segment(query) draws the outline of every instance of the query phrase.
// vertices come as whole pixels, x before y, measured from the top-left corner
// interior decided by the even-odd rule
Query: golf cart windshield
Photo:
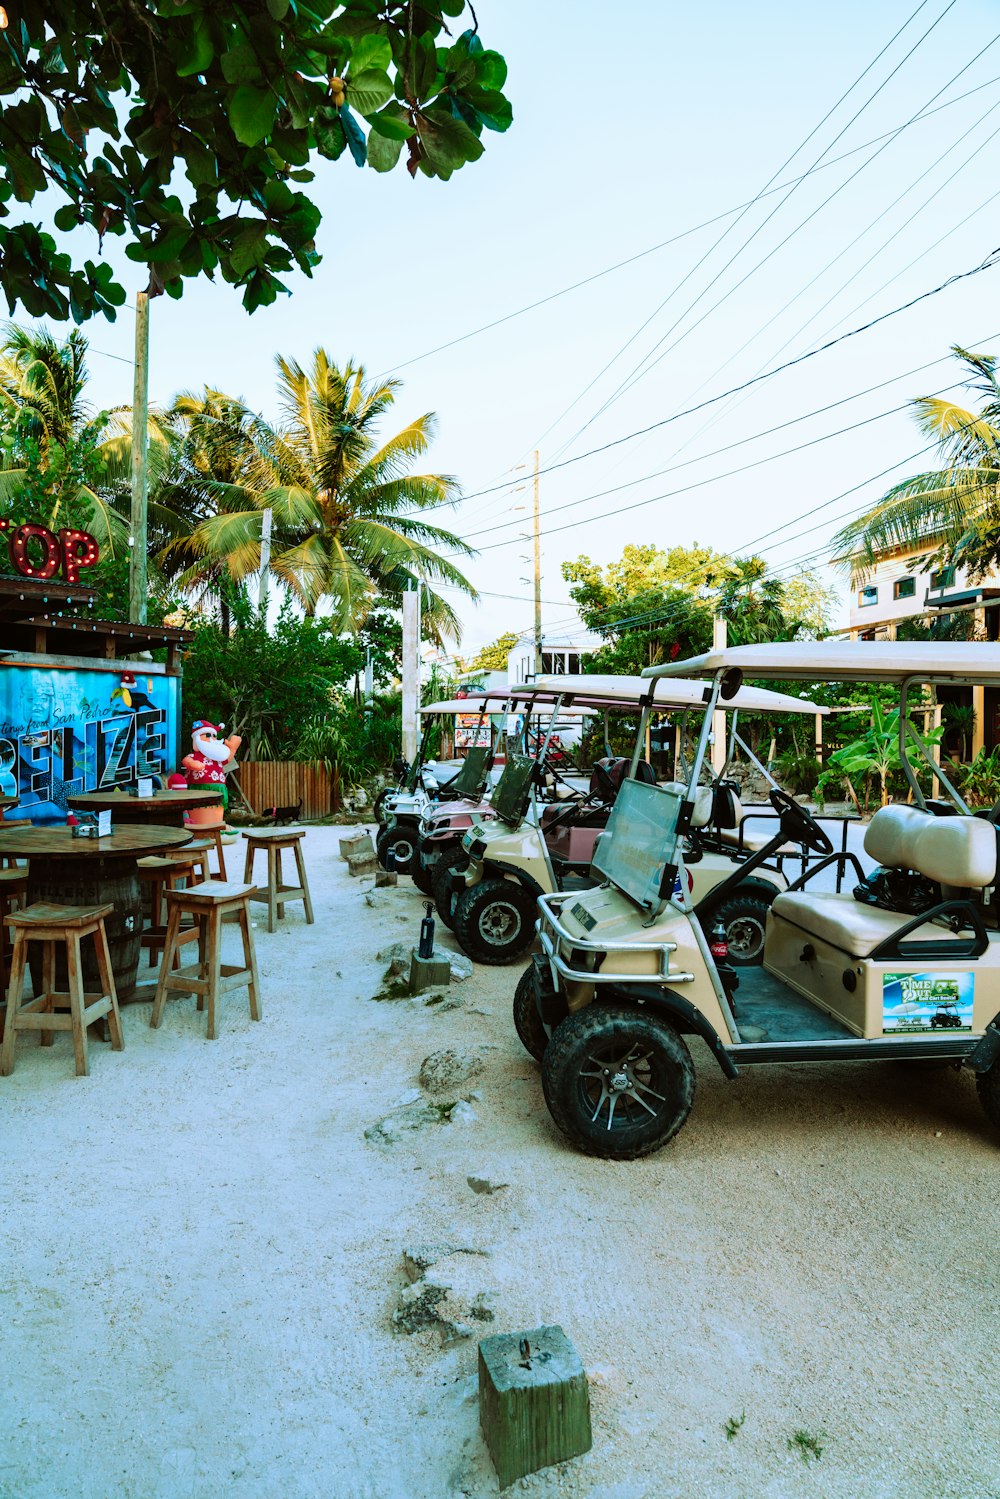
[[[599,839],[594,853],[593,868],[644,909],[654,909],[662,903],[661,887],[664,865],[677,865],[678,819],[683,803],[682,793],[633,780],[626,780],[620,788],[610,815],[605,835]]]
[[[511,827],[516,827],[521,821],[527,809],[531,783],[537,762],[531,757],[519,754],[509,754],[503,772],[492,796],[491,807],[496,816]]]

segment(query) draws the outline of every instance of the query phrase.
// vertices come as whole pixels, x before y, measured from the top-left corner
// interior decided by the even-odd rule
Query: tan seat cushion
[[[867,957],[884,941],[913,920],[911,916],[891,912],[859,903],[849,894],[791,892],[778,894],[772,905],[773,912],[802,930],[804,934],[829,943],[854,958]],[[907,941],[941,940],[947,934],[941,926],[924,923],[907,936]]]
[[[883,866],[911,869],[944,885],[961,888],[985,888],[995,881],[997,870],[997,829],[987,821],[967,816],[939,818],[921,809],[906,805],[891,805],[876,811],[865,834],[864,847],[867,854]]]

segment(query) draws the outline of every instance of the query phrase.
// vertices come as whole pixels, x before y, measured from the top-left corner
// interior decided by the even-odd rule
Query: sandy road
[[[0,1493],[6,1499],[103,1499],[230,1495],[290,1499],[484,1499],[498,1490],[477,1429],[474,1341],[443,1350],[435,1333],[393,1333],[403,1246],[442,1240],[477,1248],[498,1331],[561,1322],[591,1373],[595,1443],[590,1455],[518,1483],[511,1493],[620,1499],[999,1499],[997,1254],[1000,1153],[965,1075],[886,1065],[760,1069],[728,1084],[701,1049],[696,1107],[677,1141],[649,1160],[618,1166],[571,1153],[549,1123],[534,1063],[521,1051],[508,1016],[517,969],[482,970],[453,990],[459,1009],[370,1001],[380,985],[379,947],[416,936],[421,902],[407,881],[368,904],[335,855],[339,828],[315,828],[304,844],[319,921],[309,929],[295,912],[273,937],[256,929],[266,1013],[254,1026],[240,994],[225,1001],[219,1041],[207,1043],[192,1001],[172,1001],[160,1032],[148,1030],[148,1006],[125,1010],[126,1052],[94,1046],[90,1080],[74,1079],[65,1036],[47,1053],[24,1041],[13,1077],[1,1082]],[[432,1125],[382,1149],[364,1141],[365,1129],[411,1095],[422,1058],[441,1047],[487,1048],[469,1123]],[[478,1171],[508,1185],[493,1195],[474,1196],[465,1179]],[[794,1433],[817,1439],[823,1455],[806,1462]],[[730,1441],[724,1423],[744,1416]]]

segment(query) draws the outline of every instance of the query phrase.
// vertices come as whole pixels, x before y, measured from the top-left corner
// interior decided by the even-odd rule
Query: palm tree
[[[376,436],[377,423],[394,402],[400,382],[390,379],[367,382],[365,369],[351,361],[341,369],[319,348],[308,373],[293,361],[277,358],[282,423],[274,427],[240,403],[210,391],[202,398],[184,397],[176,411],[188,424],[188,464],[201,472],[201,495],[214,512],[199,521],[180,544],[196,558],[180,579],[187,587],[197,586],[211,569],[223,568],[237,585],[259,571],[264,510],[272,510],[271,570],[309,614],[328,600],[336,629],[357,629],[379,595],[396,603],[410,586],[423,581],[428,634],[459,633],[453,609],[428,585],[442,581],[474,597],[475,589],[440,549],[469,556],[472,550],[451,533],[428,522],[423,512],[457,500],[458,483],[447,475],[410,473],[412,463],[426,452],[435,427],[434,414],[425,414],[382,443]]]
[[[716,606],[717,613],[727,621],[728,637],[731,644],[738,645],[792,638],[799,630],[798,622],[788,618],[785,612],[785,585],[781,580],[769,578],[767,563],[760,557],[731,559],[729,575],[720,586]]]
[[[85,400],[87,339],[75,328],[61,344],[46,329],[7,325],[0,344],[0,502],[5,510],[25,509],[51,529],[78,524],[95,536],[106,557],[127,549],[131,463],[131,412],[127,407],[95,413]],[[168,464],[172,438],[156,412],[149,418],[149,469],[154,486]]]
[[[942,465],[894,485],[875,506],[841,529],[833,539],[834,550],[846,558],[854,582],[863,581],[881,554],[894,548],[923,543],[934,545],[941,560],[960,559],[974,576],[985,571],[1000,551],[1000,384],[995,357],[975,354],[954,345],[952,352],[968,366],[969,378],[963,383],[985,399],[978,414],[940,397],[922,396],[912,402],[918,429],[938,446]]]

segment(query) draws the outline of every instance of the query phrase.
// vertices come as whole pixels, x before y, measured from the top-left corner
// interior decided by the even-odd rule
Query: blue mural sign
[[[177,753],[180,677],[160,674],[143,675],[140,663],[111,670],[85,666],[68,668],[31,665],[0,665],[0,795],[18,796],[21,812],[37,822],[65,821],[67,796],[87,791],[125,789],[140,775],[166,776],[173,767]],[[128,668],[136,674],[137,685],[124,695],[119,684]]]

